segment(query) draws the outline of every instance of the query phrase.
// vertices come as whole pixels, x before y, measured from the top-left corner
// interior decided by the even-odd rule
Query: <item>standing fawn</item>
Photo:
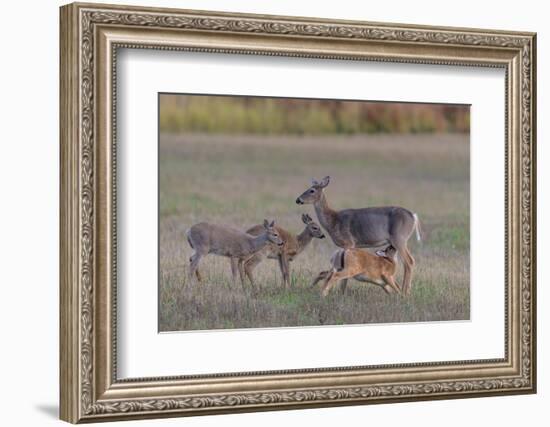
[[[359,281],[370,283],[380,286],[389,294],[392,290],[399,294],[401,293],[400,289],[395,280],[396,266],[396,256],[397,252],[391,245],[383,251],[377,251],[376,256],[366,250],[354,248],[350,249],[338,249],[331,258],[332,270],[321,272],[313,282],[312,287],[317,284],[320,280],[325,279],[321,292],[323,297],[326,297],[332,288],[338,281],[353,278]]]
[[[213,254],[226,257],[239,259],[237,265],[239,272],[242,285],[244,289],[244,261],[262,249],[269,243],[282,246],[283,242],[273,221],[264,220],[262,227],[262,231],[256,236],[252,236],[239,230],[227,226],[205,223],[199,223],[192,226],[187,232],[187,237],[189,244],[194,251],[193,255],[190,258],[189,281],[191,283],[195,274],[199,282],[202,282],[202,278],[198,268],[201,258],[209,254]],[[233,271],[233,279],[235,280],[237,274]]]
[[[244,269],[247,276],[253,285],[254,282],[253,275],[253,271],[266,257],[270,259],[277,259],[282,276],[285,288],[290,287],[290,262],[307,247],[314,237],[321,239],[325,237],[318,224],[316,224],[308,214],[302,214],[302,220],[305,225],[304,230],[296,236],[279,226],[275,226],[284,244],[279,246],[273,245],[268,245],[261,250],[250,257],[244,263]],[[251,235],[256,236],[263,232],[263,225],[256,225],[245,231]],[[236,271],[238,259],[232,257],[232,271]]]
[[[414,230],[418,240],[420,240],[419,221],[416,214],[404,208],[391,206],[354,209],[334,210],[329,205],[324,190],[330,182],[330,177],[326,176],[321,182],[313,180],[311,186],[296,199],[296,204],[313,204],[320,224],[328,233],[336,246],[343,248],[369,248],[392,245],[396,250],[404,264],[403,290],[408,294],[411,288],[412,274],[415,262],[407,246],[407,243]]]

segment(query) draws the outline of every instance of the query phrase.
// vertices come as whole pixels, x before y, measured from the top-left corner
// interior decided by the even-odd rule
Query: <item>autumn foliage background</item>
[[[193,96],[161,94],[162,104],[160,111],[160,132],[173,133],[196,132],[202,133],[249,134],[275,135],[279,134],[298,135],[357,134],[392,133],[404,134],[415,133],[469,133],[469,107],[462,105],[349,101],[225,96]]]

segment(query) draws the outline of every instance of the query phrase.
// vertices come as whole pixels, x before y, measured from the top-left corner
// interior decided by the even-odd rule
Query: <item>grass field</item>
[[[160,134],[160,248],[159,331],[263,327],[332,325],[370,323],[434,321],[470,319],[469,234],[469,151],[468,134],[322,136],[312,137],[227,136],[194,134],[186,135]],[[307,212],[316,220],[312,205],[298,206],[294,201],[309,185],[312,177],[319,179],[331,175],[331,182],[325,191],[330,204],[335,209],[388,205],[403,206],[417,213],[422,223],[423,243],[418,243],[412,236],[409,245],[416,262],[410,297],[387,295],[379,287],[350,281],[346,295],[342,295],[337,288],[325,299],[320,298],[319,289],[309,289],[309,284],[318,271],[328,269],[330,256],[335,248],[330,239],[316,240],[291,264],[292,286],[290,290],[283,289],[277,262],[267,259],[254,271],[259,287],[256,293],[242,291],[240,283],[232,283],[228,259],[211,255],[201,261],[200,269],[207,282],[203,286],[187,284],[188,259],[192,252],[186,240],[185,232],[192,224],[202,221],[226,224],[245,229],[267,218],[294,232],[302,231],[301,213]]]

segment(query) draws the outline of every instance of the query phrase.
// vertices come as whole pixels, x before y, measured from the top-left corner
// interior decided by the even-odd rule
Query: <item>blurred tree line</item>
[[[281,134],[304,135],[337,134],[392,133],[420,133],[469,132],[470,122],[469,106],[441,104],[429,104],[328,100],[318,100],[287,98],[265,98],[257,97],[162,94],[160,98],[160,131],[172,133],[196,132],[201,133],[246,134]]]

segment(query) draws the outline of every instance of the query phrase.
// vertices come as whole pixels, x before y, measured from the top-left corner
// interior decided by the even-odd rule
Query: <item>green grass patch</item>
[[[161,136],[160,157],[160,238],[161,267],[159,327],[161,331],[335,325],[462,320],[470,317],[469,246],[469,146],[463,137],[420,136],[416,137],[379,136],[341,138],[275,137],[256,138],[199,135]],[[401,205],[418,213],[426,237],[420,245],[413,236],[408,244],[417,262],[410,298],[387,294],[379,287],[350,281],[346,294],[342,295],[337,285],[325,300],[320,295],[320,286],[309,290],[309,285],[317,273],[328,268],[330,257],[335,248],[330,239],[316,240],[291,264],[292,288],[284,290],[278,264],[272,260],[266,260],[254,271],[257,287],[254,293],[249,284],[244,291],[239,280],[233,281],[228,259],[211,255],[204,258],[199,267],[206,282],[201,286],[187,283],[188,259],[192,252],[182,232],[193,224],[202,221],[221,223],[243,228],[260,223],[264,217],[275,219],[276,223],[296,233],[303,229],[302,213],[316,214],[310,205],[297,206],[294,199],[307,188],[312,177],[319,179],[328,174],[333,177],[327,192],[331,206],[337,209],[378,205]],[[402,273],[398,273],[397,281],[402,284]]]
[[[438,228],[434,230],[430,239],[434,241],[430,242],[436,246],[442,248],[458,250],[465,250],[469,249],[470,242],[469,233],[469,229],[465,226],[453,226],[450,225]]]

